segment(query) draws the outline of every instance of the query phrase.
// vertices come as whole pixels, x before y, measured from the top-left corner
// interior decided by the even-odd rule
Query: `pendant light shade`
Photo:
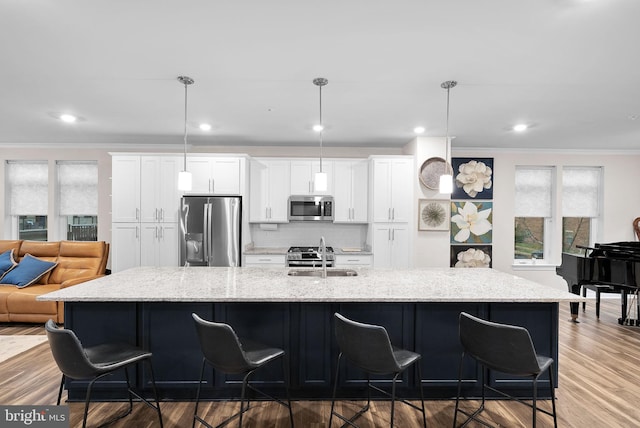
[[[178,190],[183,191],[192,191],[192,174],[187,171],[186,161],[187,145],[187,87],[195,82],[193,79],[187,76],[178,76],[177,80],[184,85],[185,94],[184,111],[184,157],[183,170],[179,172],[178,179]]]
[[[451,194],[453,191],[453,177],[450,156],[450,146],[449,127],[450,89],[457,85],[457,81],[452,80],[446,81],[441,84],[442,88],[447,90],[447,99],[446,122],[445,160],[447,172],[439,177],[439,193],[444,194]]]
[[[324,129],[322,119],[322,87],[328,84],[328,80],[325,78],[317,78],[313,80],[313,84],[319,87],[319,124],[312,127],[319,133],[320,143],[320,167],[319,172],[315,173],[314,182],[314,190],[317,192],[325,192],[328,188],[328,178],[327,173],[323,172],[322,163],[323,135],[323,131]]]

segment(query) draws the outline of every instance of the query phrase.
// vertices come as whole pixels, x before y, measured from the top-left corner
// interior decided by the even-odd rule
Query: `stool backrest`
[[[393,354],[393,349],[387,332],[385,328],[381,326],[362,323],[350,320],[338,313],[334,313],[335,329],[337,341],[341,352],[351,363],[370,373],[383,374],[395,373],[400,371],[400,367]]]
[[[215,368],[225,373],[242,373],[254,368],[247,359],[241,343],[231,326],[227,324],[208,321],[201,318],[193,312],[192,316],[195,322],[198,337],[205,359]]]
[[[461,343],[465,351],[488,368],[509,374],[525,376],[540,374],[541,368],[538,362],[536,352],[528,330],[523,327],[497,323],[484,320],[463,312],[459,315],[459,334]]]
[[[45,323],[45,329],[50,347],[55,361],[59,369],[66,377],[74,379],[87,379],[95,377],[98,370],[89,360],[80,341],[76,335],[72,330],[62,328],[58,328],[54,321],[50,319]]]

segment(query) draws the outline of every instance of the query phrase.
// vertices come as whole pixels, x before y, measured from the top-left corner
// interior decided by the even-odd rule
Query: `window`
[[[591,246],[596,236],[597,221],[599,216],[600,196],[601,168],[595,167],[564,167],[562,174],[562,213],[563,219],[562,232],[563,236],[562,251],[579,255],[585,251],[577,246]]]
[[[96,161],[57,161],[58,187],[58,208],[60,220],[61,234],[66,240],[85,241],[97,241],[97,213],[98,191],[98,170]]]
[[[7,161],[6,170],[6,179],[8,196],[9,210],[15,235],[19,239],[47,241],[48,235],[47,215],[48,211],[48,163],[44,161]]]
[[[521,260],[525,259],[532,260],[541,259],[545,260],[550,258],[552,219],[553,184],[554,168],[550,167],[516,167],[515,176],[515,219],[514,230],[515,234],[514,259]]]

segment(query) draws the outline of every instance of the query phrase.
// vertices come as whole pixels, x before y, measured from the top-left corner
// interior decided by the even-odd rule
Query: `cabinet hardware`
[[[136,239],[139,239],[139,228],[140,227],[136,226]]]
[[[395,208],[393,208],[391,209],[392,215],[391,219],[394,220],[395,220]]]
[[[136,212],[135,217],[136,220],[139,220],[139,208],[136,208]]]

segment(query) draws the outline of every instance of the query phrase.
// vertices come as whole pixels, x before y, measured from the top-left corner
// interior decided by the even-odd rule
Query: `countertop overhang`
[[[496,270],[479,268],[467,269],[445,268],[388,269],[355,268],[359,276],[349,277],[296,277],[287,275],[289,268],[213,267],[137,267],[40,296],[36,300],[79,302],[327,302],[513,302],[517,303],[536,302],[578,302],[587,300],[577,295]]]

